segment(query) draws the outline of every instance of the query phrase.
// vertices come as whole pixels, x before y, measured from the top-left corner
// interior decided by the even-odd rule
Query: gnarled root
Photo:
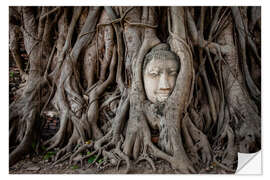
[[[15,110],[10,109],[11,113],[10,120],[10,128],[11,126],[10,138],[9,136],[11,142],[14,142],[13,138],[15,137],[15,143],[20,143],[11,153],[9,157],[9,165],[13,165],[32,149],[31,146],[33,142],[34,144],[35,140],[37,134],[32,130],[39,127],[40,123],[38,120],[38,115],[40,111],[40,106],[44,103],[44,99],[40,99],[40,92],[46,84],[44,81],[40,80],[41,78],[38,77],[34,79],[32,78],[33,85],[28,84],[25,90],[23,95],[14,106],[10,106]],[[18,123],[12,118],[21,118]]]
[[[118,142],[117,147],[112,151],[115,153],[122,159],[125,160],[125,161],[127,165],[127,167],[124,173],[126,174],[130,171],[131,163],[129,157],[124,153],[120,150],[120,147],[123,142],[123,138],[120,139],[122,140]],[[118,169],[121,162],[121,160],[119,160],[119,162],[117,166],[117,170]]]
[[[144,160],[148,162],[152,168],[152,169],[155,173],[156,169],[154,162],[151,158],[147,153],[147,145],[144,149],[144,153],[141,155],[140,156],[136,161],[135,163],[137,164],[138,163]]]
[[[147,161],[151,164],[151,167],[155,170],[154,166],[150,159],[150,161],[149,162],[150,156],[148,159],[147,150],[148,150],[151,155],[151,156],[159,158],[164,160],[170,163],[172,167],[172,168],[177,170],[181,173],[196,173],[196,172],[193,166],[190,161],[180,157],[176,156],[177,153],[171,156],[166,153],[162,151],[151,142],[151,135],[150,130],[145,119],[143,114],[141,114],[137,119],[130,120],[129,119],[127,132],[125,141],[123,146],[123,150],[125,154],[127,154],[130,158],[133,154],[133,158],[138,161],[137,162],[143,159],[143,157],[146,157]],[[138,142],[143,142],[143,146]],[[141,153],[142,151],[141,156],[137,155]],[[137,113],[132,113],[137,115],[139,114]],[[180,133],[178,136],[180,137]]]
[[[196,156],[195,154],[195,159],[197,160],[201,159],[203,164],[206,164],[208,167],[212,159],[212,154],[210,145],[207,138],[193,123],[189,117],[190,116],[186,116],[183,120],[183,127],[184,137],[188,138],[189,136],[189,139],[186,139],[186,143],[189,148],[188,149],[192,150],[194,156],[194,153],[197,154]],[[199,151],[201,155],[201,158],[198,158],[198,153]]]
[[[91,144],[86,144],[80,147],[70,158],[70,163],[72,163],[75,157],[80,153],[90,149],[94,150],[89,154],[79,159],[78,161],[80,161],[82,166],[84,160],[94,155],[94,154],[98,154],[97,155],[95,159],[90,165],[90,166],[95,163],[97,159],[101,156],[103,156],[103,161],[99,166],[100,169],[105,169],[105,167],[101,167],[101,164],[108,164],[107,167],[110,165],[117,165],[117,162],[119,167],[122,160],[124,160],[127,162],[128,166],[126,173],[129,171],[130,163],[129,159],[126,155],[121,152],[120,147],[122,143],[123,139],[123,137],[121,141],[121,132],[126,119],[127,114],[129,109],[129,96],[125,93],[127,93],[127,90],[125,90],[121,100],[120,101],[116,116],[113,120],[113,124],[112,128],[108,133],[101,138],[94,142],[94,141],[89,143]],[[108,160],[110,160],[110,163],[107,163]]]

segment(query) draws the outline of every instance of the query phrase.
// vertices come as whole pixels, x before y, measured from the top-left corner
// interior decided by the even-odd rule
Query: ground
[[[38,156],[30,157],[28,156],[23,160],[14,165],[15,166],[10,167],[9,172],[11,174],[121,174],[125,172],[125,166],[124,162],[117,171],[116,167],[109,167],[104,170],[98,169],[96,165],[97,165],[97,163],[92,167],[87,167],[88,165],[87,164],[81,168],[80,165],[68,165],[68,162],[61,163],[53,167],[51,166],[53,162],[49,162],[45,160],[44,161],[44,156]],[[132,174],[173,174],[178,173],[171,169],[169,164],[161,160],[159,160],[155,163],[156,167],[156,171],[154,172],[148,163],[144,162],[142,162],[133,167],[130,172]]]
[[[52,166],[53,163],[49,161],[44,159],[44,156],[36,155],[31,157],[28,155],[25,159],[20,161],[16,164],[9,168],[9,174],[121,174],[125,173],[126,167],[124,163],[119,167],[118,171],[116,167],[110,167],[103,169],[97,168],[98,163],[90,167],[87,163],[82,167],[79,165],[69,165],[68,162],[65,162]],[[162,160],[156,160],[155,163],[156,170],[154,172],[149,164],[143,161],[138,164],[132,166],[129,174],[177,174],[179,173],[172,169],[168,163]],[[225,173],[223,169],[218,169],[212,166],[210,169],[206,169],[200,172],[201,173],[213,174],[220,173]]]

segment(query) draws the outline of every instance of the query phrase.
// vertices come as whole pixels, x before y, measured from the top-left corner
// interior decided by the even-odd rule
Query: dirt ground
[[[36,156],[34,157],[29,157],[21,161],[9,168],[9,174],[121,174],[125,173],[126,167],[125,163],[121,163],[118,171],[116,167],[109,167],[102,169],[97,168],[97,163],[93,166],[89,168],[87,164],[82,167],[78,164],[79,165],[69,165],[68,162],[65,162],[52,166],[52,162],[46,162],[42,156]],[[154,172],[149,164],[143,161],[137,164],[132,166],[129,174],[176,174],[177,172],[171,169],[170,165],[166,162],[158,159],[155,163],[156,170]]]
[[[82,167],[79,162],[79,164],[73,164],[69,165],[68,161],[65,161],[52,166],[53,161],[44,160],[44,156],[40,155],[36,155],[31,157],[28,155],[27,157],[9,168],[9,174],[125,174],[126,168],[126,164],[122,161],[118,170],[116,166],[112,167],[104,164],[98,168],[98,162],[89,167],[89,165],[86,161]],[[161,160],[155,160],[154,162],[156,170],[153,170],[149,163],[145,161],[142,161],[136,164],[135,165],[132,161],[130,170],[127,174],[179,174],[179,171],[173,170],[168,162]],[[210,168],[203,168],[198,174],[225,174],[230,173],[219,167],[211,164]]]

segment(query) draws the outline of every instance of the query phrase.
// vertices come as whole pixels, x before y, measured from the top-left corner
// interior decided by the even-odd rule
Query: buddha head
[[[169,97],[173,90],[175,85],[180,66],[179,60],[175,53],[169,50],[169,45],[162,43],[152,48],[150,52],[145,56],[143,67],[143,78],[144,86],[147,98],[153,103],[164,102]]]

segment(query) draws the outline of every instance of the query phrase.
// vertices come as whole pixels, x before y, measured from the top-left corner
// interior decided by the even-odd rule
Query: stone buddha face
[[[144,86],[147,98],[152,102],[154,103],[161,102],[165,101],[170,95],[172,92],[174,88],[178,73],[179,69],[179,62],[175,54],[167,49],[169,48],[164,48],[164,45],[160,46],[162,47],[157,47],[151,51],[146,56],[144,64],[143,77]]]

